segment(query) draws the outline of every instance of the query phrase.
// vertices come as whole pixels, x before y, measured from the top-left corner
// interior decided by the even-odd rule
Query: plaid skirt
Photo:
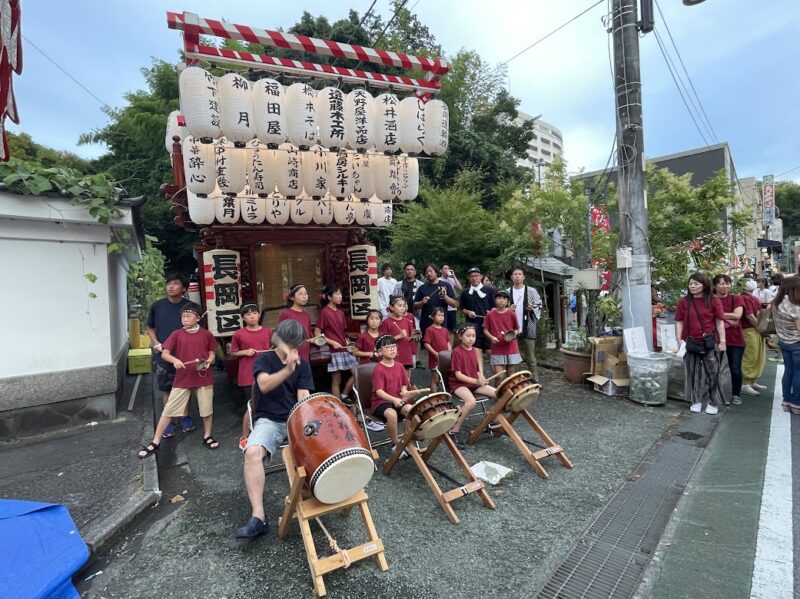
[[[331,352],[331,360],[327,367],[327,372],[347,371],[355,368],[358,364],[357,358],[347,351],[339,352],[333,351],[335,352]]]
[[[717,352],[712,351],[703,355],[687,352],[684,356],[685,384],[685,399],[693,404],[706,402],[712,405],[719,406],[724,403],[719,380],[719,363]]]

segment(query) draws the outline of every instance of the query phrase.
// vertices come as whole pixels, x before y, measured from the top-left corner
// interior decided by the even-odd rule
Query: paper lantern
[[[352,155],[342,148],[338,152],[327,152],[327,188],[330,194],[337,198],[345,198],[350,196],[353,192],[353,178]]]
[[[240,214],[240,197],[229,195],[223,195],[214,199],[215,217],[218,222],[224,224],[234,224],[239,220]]]
[[[237,194],[244,189],[246,181],[248,150],[241,148],[237,148],[230,144],[227,139],[223,137],[214,144],[215,151],[216,175],[217,184],[222,192],[228,194]]]
[[[228,73],[217,80],[219,100],[221,127],[222,133],[236,148],[244,148],[246,143],[255,137],[255,130],[253,112],[253,98],[250,83],[245,77],[236,73]]]
[[[301,195],[294,199],[289,201],[290,213],[290,218],[294,224],[306,225],[312,222],[314,210],[314,203],[307,195]]]
[[[313,205],[313,223],[320,225],[328,225],[332,223],[334,217],[332,203],[337,201],[329,194],[322,198],[312,201]]]
[[[363,226],[373,226],[373,219],[372,212],[373,206],[369,200],[360,200],[355,203],[355,220],[358,225]]]
[[[391,202],[381,202],[375,195],[369,200],[372,213],[372,223],[374,226],[384,228],[391,224],[392,216],[392,208],[393,206]]]
[[[399,156],[399,191],[398,198],[400,201],[407,202],[413,201],[418,196],[419,188],[419,165],[417,159],[403,156]]]
[[[209,225],[213,223],[215,216],[215,201],[213,197],[201,197],[192,192],[187,189],[187,200],[189,215],[192,222],[199,225]]]
[[[263,223],[266,218],[267,202],[266,197],[260,197],[256,195],[248,185],[237,197],[239,201],[241,219],[243,223],[254,225]]]
[[[193,193],[204,195],[212,193],[216,185],[215,152],[215,145],[200,143],[199,139],[189,135],[183,142],[182,147],[185,180],[187,189]]]
[[[345,100],[345,133],[347,137],[347,143],[350,148],[359,152],[365,152],[373,147],[375,142],[375,131],[376,123],[374,98],[364,89],[355,89],[348,94]]]
[[[415,96],[411,96],[403,99],[399,104],[399,134],[401,151],[413,156],[423,152],[425,131],[425,106],[423,102]]]
[[[257,139],[253,139],[248,144],[247,163],[247,182],[253,194],[258,196],[265,197],[274,190],[277,178],[277,154],[275,150],[271,150]]]
[[[354,202],[359,202],[361,201],[353,196],[347,200],[333,200],[333,213],[336,224],[344,226],[352,225],[355,221],[355,206]]]
[[[279,193],[287,198],[294,198],[302,192],[301,173],[301,160],[300,153],[296,147],[289,143],[285,143],[280,145],[276,153],[276,186]]]
[[[316,112],[319,129],[319,144],[333,151],[345,147],[347,140],[345,115],[345,98],[341,90],[333,87],[326,87],[317,93],[316,106]]]
[[[398,199],[400,191],[399,166],[399,158],[396,156],[377,155],[373,161],[374,166],[375,188],[375,193],[381,201],[393,201]]]
[[[271,149],[275,149],[287,139],[287,129],[285,95],[283,86],[274,79],[266,78],[252,83],[253,93],[253,109],[256,137]]]
[[[429,100],[425,106],[425,119],[424,152],[431,156],[439,156],[445,153],[448,147],[449,131],[449,111],[447,106],[442,100]]]
[[[324,196],[327,191],[327,156],[328,152],[318,145],[312,145],[307,152],[301,152],[301,180],[305,195],[315,198]]]
[[[394,154],[400,150],[399,138],[398,131],[399,131],[398,114],[399,101],[396,95],[388,93],[384,93],[375,98],[375,107],[376,129],[375,144],[378,151],[387,154]]]
[[[353,192],[359,199],[367,199],[375,194],[374,170],[376,153],[356,153],[351,156]]]
[[[305,83],[295,83],[286,88],[285,100],[288,141],[304,151],[316,142],[317,134],[316,107],[316,91]]]
[[[209,72],[199,67],[189,66],[180,74],[179,83],[181,112],[184,114],[188,133],[197,138],[203,143],[210,143],[221,135],[219,105],[216,79]]]
[[[276,192],[271,194],[266,200],[266,219],[269,224],[274,225],[284,225],[288,223],[290,210],[289,201],[281,194]]]
[[[169,154],[173,154],[173,137],[177,135],[182,143],[188,134],[186,126],[179,123],[179,119],[183,121],[183,117],[179,111],[172,111],[169,115],[167,120],[165,140],[165,146]]]

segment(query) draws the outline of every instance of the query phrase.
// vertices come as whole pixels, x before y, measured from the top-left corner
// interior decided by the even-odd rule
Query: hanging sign
[[[348,259],[350,287],[350,299],[351,319],[365,321],[369,310],[378,306],[378,276],[376,247],[372,245],[357,245],[348,247],[347,251]]]
[[[240,316],[241,300],[241,278],[240,255],[237,251],[222,249],[203,252],[204,287],[207,313],[208,330],[215,336],[230,336],[241,327]]]

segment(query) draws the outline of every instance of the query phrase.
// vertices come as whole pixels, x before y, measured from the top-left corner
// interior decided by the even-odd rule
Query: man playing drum
[[[305,347],[307,336],[302,325],[295,320],[284,320],[278,324],[273,335],[275,350],[260,354],[252,367],[257,387],[252,417],[254,426],[248,438],[244,456],[244,477],[252,512],[248,522],[235,532],[238,538],[253,538],[267,533],[270,529],[264,513],[263,497],[265,482],[264,459],[271,460],[287,436],[287,418],[293,406],[314,390],[311,368],[307,361],[299,357],[298,348]]]

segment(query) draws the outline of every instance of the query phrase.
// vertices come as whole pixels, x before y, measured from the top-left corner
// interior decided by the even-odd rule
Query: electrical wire
[[[376,4],[377,0],[373,0],[369,8],[362,18],[358,25],[354,31],[353,30],[345,43],[346,46],[350,44],[356,31],[361,28]],[[335,57],[330,66],[335,66],[338,59],[338,57]]]
[[[793,172],[797,170],[800,170],[800,165],[797,166],[792,168],[779,174],[775,175],[776,178],[789,173]]]

